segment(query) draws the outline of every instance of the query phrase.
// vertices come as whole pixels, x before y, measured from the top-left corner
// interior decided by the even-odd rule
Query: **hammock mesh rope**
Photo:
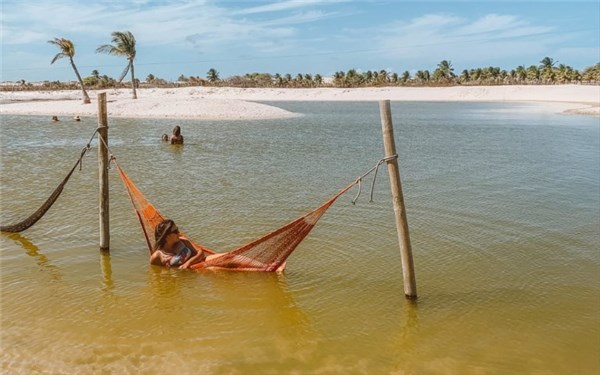
[[[244,271],[283,271],[286,260],[299,244],[310,232],[321,217],[332,204],[342,195],[358,182],[355,181],[340,191],[321,206],[274,231],[269,233],[254,241],[230,251],[222,253],[218,253],[190,239],[191,243],[198,249],[205,251],[209,256],[204,262],[193,265],[191,269],[230,269]],[[139,220],[150,252],[154,247],[154,229],[165,218],[146,198],[117,163],[113,160],[132,202],[134,209]]]
[[[78,165],[81,167],[81,163],[84,156],[90,148],[90,143],[81,151],[81,155],[67,175],[42,205],[32,214],[28,217],[20,222],[10,225],[4,225],[0,226],[0,231],[5,232],[16,233],[24,231],[32,226],[45,215],[60,196],[64,188]]]

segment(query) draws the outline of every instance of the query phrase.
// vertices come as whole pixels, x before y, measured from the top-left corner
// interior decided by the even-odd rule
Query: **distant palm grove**
[[[400,74],[387,72],[386,70],[360,72],[355,69],[337,72],[327,79],[319,74],[290,74],[250,73],[221,79],[218,72],[213,68],[209,69],[205,77],[180,75],[176,82],[164,80],[149,73],[144,82],[135,78],[136,87],[220,86],[225,87],[240,87],[249,88],[254,87],[301,88],[331,87],[346,88],[394,86],[441,86],[464,85],[526,85],[582,83],[587,84],[600,84],[600,62],[581,71],[564,64],[556,64],[552,58],[546,57],[538,64],[527,67],[521,65],[509,71],[496,67],[487,67],[464,70],[457,75],[450,61],[442,60],[434,71],[420,70],[413,74],[407,71]],[[90,76],[83,78],[83,83],[86,88],[95,89],[131,87],[131,83],[122,83],[106,75],[101,75],[97,70],[93,70]],[[77,82],[46,81],[41,86],[50,89],[74,89],[79,87]],[[40,86],[21,81],[13,86],[5,86],[4,89],[40,89]]]
[[[216,69],[210,68],[204,77],[180,75],[176,81],[168,81],[149,73],[144,81],[134,78],[135,39],[130,32],[113,32],[113,45],[104,45],[99,47],[96,52],[105,53],[127,57],[128,64],[118,80],[102,74],[97,70],[93,70],[90,75],[81,79],[73,61],[74,47],[69,40],[56,38],[49,43],[58,45],[62,51],[51,62],[62,56],[69,57],[79,82],[46,81],[34,85],[23,80],[14,84],[3,84],[1,90],[78,89],[83,89],[84,100],[89,100],[84,89],[98,89],[131,87],[136,98],[135,88],[146,87],[169,87],[202,86],[256,88],[305,88],[328,87],[346,88],[400,86],[504,85],[548,85],[573,83],[578,84],[600,84],[600,62],[581,71],[564,64],[560,64],[549,57],[545,57],[537,64],[527,66],[521,65],[509,71],[493,66],[469,69],[456,72],[450,60],[442,60],[433,72],[426,70],[419,70],[411,74],[408,70],[400,74],[384,70],[374,71],[360,71],[356,69],[335,72],[334,76],[326,78],[319,74],[302,73],[292,74],[251,73],[233,76],[222,79]],[[121,81],[130,70],[132,79],[128,84]]]

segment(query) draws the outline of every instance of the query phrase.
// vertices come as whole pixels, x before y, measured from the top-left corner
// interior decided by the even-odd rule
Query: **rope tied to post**
[[[112,151],[105,141],[103,137],[99,136],[98,138],[101,143],[103,144],[106,149],[108,153],[108,158],[107,169],[110,169],[110,166],[112,162],[116,160],[116,158],[112,152]],[[100,128],[98,128],[97,127],[96,132],[98,132]],[[108,127],[109,126],[105,127],[108,128]]]
[[[355,204],[361,193],[362,188],[361,183],[364,178],[371,173],[375,171],[370,190],[370,198],[369,202],[373,202],[374,187],[376,180],[379,166],[384,163],[389,163],[390,161],[398,158],[398,154],[394,154],[394,155],[380,159],[375,166],[370,169],[364,174],[356,179],[355,184],[358,184],[358,191],[352,202],[353,206]]]

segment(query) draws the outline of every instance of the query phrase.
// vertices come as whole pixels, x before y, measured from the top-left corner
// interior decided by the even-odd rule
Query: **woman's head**
[[[175,126],[173,129],[173,135],[178,136],[180,136],[181,130],[180,126]]]
[[[173,220],[165,219],[156,226],[155,231],[155,242],[154,251],[162,247],[166,241],[167,237],[172,233],[178,234],[179,232],[177,227]]]

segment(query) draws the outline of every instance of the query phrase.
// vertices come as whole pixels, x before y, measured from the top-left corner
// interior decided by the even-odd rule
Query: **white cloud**
[[[532,25],[520,18],[512,15],[489,14],[474,20],[443,14],[432,14],[416,18],[408,22],[385,25],[376,30],[369,31],[383,36],[381,41],[376,47],[384,57],[405,61],[429,60],[433,63],[445,59],[459,60],[466,62],[498,60],[498,57],[507,58],[542,53],[550,42],[557,42],[554,38],[548,38],[547,34],[552,31],[552,27]]]
[[[235,12],[235,14],[242,14],[240,15],[249,14],[265,13],[283,11],[300,8],[323,5],[327,5],[337,3],[346,2],[349,0],[287,0],[249,8],[242,9]]]

